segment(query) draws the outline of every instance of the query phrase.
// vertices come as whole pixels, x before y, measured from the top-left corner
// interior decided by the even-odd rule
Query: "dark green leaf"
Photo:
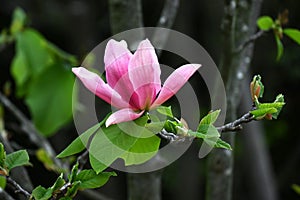
[[[29,157],[27,151],[23,150],[19,150],[19,151],[14,152],[7,155],[5,162],[5,164],[9,170],[13,169],[15,167],[26,165],[30,165],[29,161]]]
[[[114,172],[104,172],[97,174],[96,173],[94,170],[83,170],[77,175],[75,180],[81,182],[80,185],[79,189],[83,190],[85,189],[89,189],[98,188],[102,186],[109,180],[110,176],[116,176],[116,173]]]
[[[277,55],[276,60],[279,61],[282,56],[284,50],[283,45],[280,38],[276,33],[275,35],[275,39],[277,47]]]
[[[260,30],[267,31],[271,29],[274,26],[274,22],[272,18],[268,16],[263,16],[259,18],[258,17],[257,24],[260,29]]]
[[[35,188],[32,192],[32,196],[33,196],[35,200],[47,200],[51,198],[52,196],[52,190],[49,188],[47,189],[41,186],[39,186]]]
[[[58,155],[57,156],[58,158],[62,158],[73,155],[82,151],[85,149],[88,142],[93,133],[104,123],[104,119],[103,121],[97,124],[90,128],[86,131],[83,133],[78,137],[67,147]]]
[[[300,31],[296,29],[285,29],[284,28],[283,33],[289,37],[293,40],[299,45],[300,45]]]
[[[172,111],[171,106],[165,107],[167,106],[159,106],[157,109],[157,110],[159,113],[172,118],[174,117]]]

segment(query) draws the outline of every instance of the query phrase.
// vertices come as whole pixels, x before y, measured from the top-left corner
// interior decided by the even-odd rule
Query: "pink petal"
[[[130,60],[128,68],[129,77],[136,95],[133,99],[138,106],[142,109],[148,104],[153,102],[157,94],[161,88],[161,82],[160,77],[161,71],[155,51],[154,47],[153,47],[148,39],[141,41],[136,51]]]
[[[119,42],[116,41],[112,39],[108,41],[105,51],[104,58],[104,59],[106,74],[107,83],[113,88],[122,76],[128,72],[128,63],[131,57],[132,57],[132,53],[128,50],[127,45],[127,43],[123,40]]]
[[[100,78],[97,74],[93,73],[82,67],[77,67],[79,68],[72,68],[72,72],[80,79],[87,89],[88,89],[102,99],[108,103],[119,108],[121,108],[128,107],[128,103],[124,102],[120,95],[115,91]]]
[[[111,114],[106,121],[106,127],[110,126],[110,125],[134,120],[140,117],[144,112],[144,111],[139,112],[141,113],[137,113],[131,109],[127,108],[126,108],[119,110]]]
[[[186,64],[177,69],[168,77],[163,86],[157,98],[152,105],[151,108],[153,108],[163,103],[173,96],[188,80],[201,66],[200,64]]]

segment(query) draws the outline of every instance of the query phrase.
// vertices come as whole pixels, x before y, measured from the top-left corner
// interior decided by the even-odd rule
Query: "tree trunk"
[[[241,95],[242,83],[248,69],[252,56],[253,48],[253,44],[248,45],[242,51],[236,52],[237,47],[238,47],[247,40],[250,36],[254,34],[256,30],[256,21],[260,11],[262,0],[225,0],[224,15],[222,22],[223,40],[223,47],[220,66],[221,73],[226,85],[227,105],[228,107],[226,121],[232,121],[236,119],[237,107],[240,103]],[[208,160],[207,190],[206,197],[209,200],[228,200],[232,199],[233,162],[233,152],[221,149],[215,149],[210,154]],[[222,136],[222,138],[231,144],[234,149],[234,133],[227,133]]]

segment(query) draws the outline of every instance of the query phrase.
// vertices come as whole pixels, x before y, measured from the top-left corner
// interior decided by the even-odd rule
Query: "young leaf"
[[[52,192],[51,188],[49,188],[47,189],[41,186],[39,186],[35,188],[32,192],[32,198],[33,196],[35,200],[47,200],[51,198],[53,190]]]
[[[208,124],[206,125],[212,124],[216,121],[220,113],[220,110],[216,110],[214,111],[213,111],[209,113],[204,117],[201,119],[199,126],[201,125]]]
[[[275,39],[277,47],[277,52],[276,61],[279,61],[282,56],[284,50],[283,45],[280,38],[276,33],[275,35]]]
[[[81,173],[80,171],[76,177],[75,181],[80,181],[80,185],[79,188],[80,190],[89,189],[98,188],[102,186],[109,180],[110,176],[114,176],[118,175],[114,172],[104,172],[97,174],[96,173],[94,170],[82,170]]]
[[[222,148],[230,150],[232,150],[232,148],[230,144],[224,141],[219,138],[215,144],[215,146],[213,147],[218,148]]]
[[[78,137],[67,147],[58,155],[57,154],[57,158],[62,158],[73,155],[82,151],[85,149],[88,142],[93,133],[104,123],[104,119],[103,121],[97,124],[90,128],[86,131],[83,133]]]
[[[270,108],[261,108],[254,110],[250,111],[251,114],[254,115],[255,119],[261,119],[267,115],[268,114],[272,114],[277,112],[277,109],[273,107],[268,107]]]
[[[284,96],[282,94],[278,94],[280,95],[277,95],[276,100],[275,99],[274,103],[282,103],[282,105],[277,107],[276,110],[277,108],[277,112],[272,114],[272,116],[274,119],[278,119],[277,118],[281,111],[284,104],[285,104],[284,101]]]
[[[260,29],[260,30],[267,31],[271,29],[274,25],[274,22],[272,18],[268,16],[264,16],[260,17],[257,21],[257,24]]]
[[[289,28],[285,29],[284,28],[283,33],[289,37],[293,40],[299,45],[300,45],[300,31],[296,29],[287,29]]]
[[[77,193],[81,183],[80,181],[75,181],[73,184],[72,182],[72,186],[68,189],[66,195],[64,196],[70,197],[72,198],[76,196]]]
[[[5,162],[5,164],[9,170],[10,170],[16,167],[26,165],[30,165],[29,158],[28,154],[26,150],[20,150],[15,152],[14,152],[7,155]]]
[[[36,156],[39,161],[43,163],[44,167],[48,170],[54,171],[58,172],[62,170],[57,166],[56,166],[53,160],[50,156],[45,150],[41,148],[36,151]]]
[[[157,110],[159,113],[172,118],[174,117],[172,111],[171,106],[165,107],[167,106],[159,106],[157,109]]]
[[[51,192],[54,192],[58,190],[65,184],[65,180],[63,178],[63,174],[61,174],[57,179],[53,185],[50,189],[53,191]]]
[[[77,177],[79,163],[77,162],[73,167],[69,176],[69,182],[72,183],[76,180],[76,175]]]

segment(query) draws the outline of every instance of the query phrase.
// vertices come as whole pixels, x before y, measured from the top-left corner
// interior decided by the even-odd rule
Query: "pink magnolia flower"
[[[140,43],[135,53],[133,54],[127,49],[127,43],[123,40],[119,42],[114,40],[110,40],[107,45],[105,51],[104,59],[107,83],[106,83],[96,74],[82,67],[74,68],[71,69],[87,88],[96,95],[110,104],[119,109],[110,115],[106,122],[106,126],[113,124],[134,120],[142,116],[144,112],[157,107],[166,101],[176,93],[188,80],[201,65],[199,64],[186,64],[175,70],[166,80],[162,88],[160,76],[161,71],[155,51],[149,40],[147,39]]]

